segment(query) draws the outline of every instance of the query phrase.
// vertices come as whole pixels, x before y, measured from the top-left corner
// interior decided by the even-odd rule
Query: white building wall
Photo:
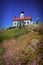
[[[23,22],[22,21],[21,23],[22,27],[24,22],[25,27],[27,25],[32,25],[34,23],[30,20],[24,20]],[[20,21],[13,21],[13,27],[15,27],[20,26]]]
[[[31,24],[32,26],[34,22],[32,20]]]
[[[25,27],[27,25],[29,25],[31,24],[31,20],[24,20]]]
[[[13,27],[16,27],[18,22],[19,21],[13,21]]]

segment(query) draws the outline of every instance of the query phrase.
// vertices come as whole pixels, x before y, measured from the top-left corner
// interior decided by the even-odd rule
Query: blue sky
[[[0,29],[3,28],[11,27],[12,25],[12,21],[15,16],[18,17],[19,17],[20,12],[23,11],[24,11],[26,17],[27,16],[31,15],[32,16],[32,20],[35,21],[38,16],[39,18],[39,22],[42,22],[43,20],[43,0],[0,0]]]

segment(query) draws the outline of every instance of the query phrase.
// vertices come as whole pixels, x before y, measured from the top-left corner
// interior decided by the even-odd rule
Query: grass
[[[5,52],[5,48],[2,48],[0,51],[0,55],[3,55]]]
[[[43,31],[41,30],[38,31],[40,35],[43,35]]]
[[[3,56],[0,55],[0,65],[6,65],[6,63],[3,57]]]
[[[27,27],[27,28],[26,27],[22,27],[23,28],[7,29],[7,30],[3,30],[0,32],[0,43],[4,40],[5,40],[5,43],[4,44],[7,44],[8,43],[8,46],[4,48],[3,47],[1,47],[1,45],[3,45],[3,43],[2,44],[0,44],[0,65],[6,65],[7,63],[5,64],[5,60],[6,60],[6,58],[6,57],[8,62],[10,62],[10,64],[9,65],[11,65],[11,64],[14,65],[14,63],[12,63],[12,61],[15,62],[15,65],[17,65],[19,62],[22,62],[22,64],[21,65],[28,65],[28,64],[31,64],[36,57],[38,57],[37,50],[35,50],[35,48],[31,46],[31,40],[36,39],[40,41],[42,37],[41,35],[39,35],[39,32],[35,32],[34,30],[33,32],[29,32],[29,30],[30,28]],[[41,56],[43,55],[41,54],[41,49],[38,49],[38,53],[40,52]],[[6,58],[3,59],[3,55],[5,55]],[[34,48],[35,51],[34,52],[32,48]],[[40,65],[42,65],[41,61],[40,61]],[[11,40],[9,40],[8,41],[6,39],[11,39]],[[12,39],[12,38],[14,38]],[[15,40],[15,39],[17,39]],[[6,42],[8,42],[6,43]],[[5,51],[7,51],[5,52]],[[6,53],[7,52],[7,54]],[[12,56],[12,55],[14,55]],[[28,29],[27,29],[28,28]],[[19,37],[19,38],[18,37]],[[39,46],[39,45],[38,45]],[[43,46],[43,45],[42,46]],[[30,46],[31,46],[31,47]],[[32,48],[31,48],[32,47]],[[4,54],[5,53],[5,54]],[[9,60],[10,59],[10,60]]]
[[[22,29],[19,28],[17,29],[12,29],[4,30],[0,32],[0,43],[4,40],[9,39],[16,38],[16,39],[22,35],[28,33],[28,32],[29,31],[24,28],[20,28]]]
[[[26,34],[27,33],[31,31],[29,30],[35,29],[33,28],[38,26],[33,26],[35,25],[31,26],[32,27],[28,26],[23,27],[19,28],[21,27],[15,28],[9,28],[5,30],[2,30],[0,33],[0,44],[3,40],[15,38],[16,39],[22,35]]]
[[[0,65],[5,65],[5,61],[4,60],[3,55],[6,51],[5,48],[2,47],[2,44],[0,44]]]

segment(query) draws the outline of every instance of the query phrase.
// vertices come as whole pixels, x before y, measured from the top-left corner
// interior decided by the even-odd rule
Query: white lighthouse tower
[[[24,13],[23,10],[20,14],[20,18],[24,18]]]

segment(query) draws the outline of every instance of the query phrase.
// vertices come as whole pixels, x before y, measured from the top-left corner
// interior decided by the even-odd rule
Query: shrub
[[[41,30],[38,31],[40,35],[43,35],[43,31]]]

